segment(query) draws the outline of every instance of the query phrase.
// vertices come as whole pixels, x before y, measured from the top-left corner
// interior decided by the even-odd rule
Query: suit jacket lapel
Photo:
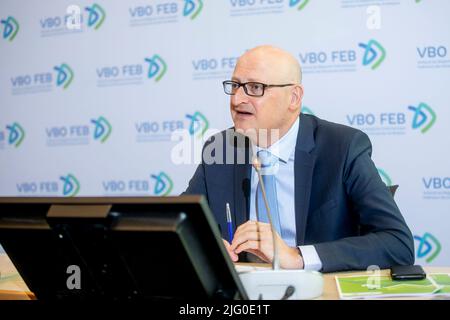
[[[295,201],[296,231],[297,245],[303,245],[305,237],[307,219],[309,208],[309,204],[311,192],[312,178],[316,157],[309,152],[315,147],[314,136],[315,127],[312,121],[312,118],[307,115],[302,114],[300,117],[299,133],[298,133],[295,151],[294,169]]]

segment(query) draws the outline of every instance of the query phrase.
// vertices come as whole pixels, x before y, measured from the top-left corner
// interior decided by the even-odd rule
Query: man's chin
[[[242,121],[238,121],[234,123],[234,127],[236,131],[242,133],[242,134],[246,134],[246,132],[255,132],[256,130],[256,126],[249,123],[243,123]]]
[[[257,133],[258,131],[255,125],[252,125],[248,123],[236,122],[235,123],[235,131],[238,133],[248,137],[249,138],[253,141],[256,141]]]

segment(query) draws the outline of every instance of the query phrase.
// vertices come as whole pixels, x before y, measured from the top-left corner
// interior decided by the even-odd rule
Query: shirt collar
[[[267,149],[266,150],[284,162],[287,163],[291,157],[295,154],[295,147],[297,139],[299,126],[299,116],[294,123],[285,135],[283,136],[276,142]],[[256,146],[256,151],[264,150],[264,148],[260,148],[259,146]]]

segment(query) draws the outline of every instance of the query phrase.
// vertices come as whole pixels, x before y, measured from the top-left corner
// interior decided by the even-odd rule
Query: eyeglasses
[[[283,87],[295,85],[296,84],[289,84],[271,85],[258,82],[251,82],[241,83],[234,81],[226,80],[228,81],[223,81],[224,92],[229,95],[235,95],[238,89],[242,86],[246,94],[250,96],[259,97],[263,96],[266,88],[275,87]]]

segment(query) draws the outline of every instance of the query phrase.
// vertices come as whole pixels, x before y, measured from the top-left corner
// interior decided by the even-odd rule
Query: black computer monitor
[[[0,198],[0,242],[31,291],[40,299],[153,299],[211,298],[216,299],[247,299],[245,291],[223,245],[218,227],[203,196],[180,196],[176,197],[115,197],[39,198]]]

